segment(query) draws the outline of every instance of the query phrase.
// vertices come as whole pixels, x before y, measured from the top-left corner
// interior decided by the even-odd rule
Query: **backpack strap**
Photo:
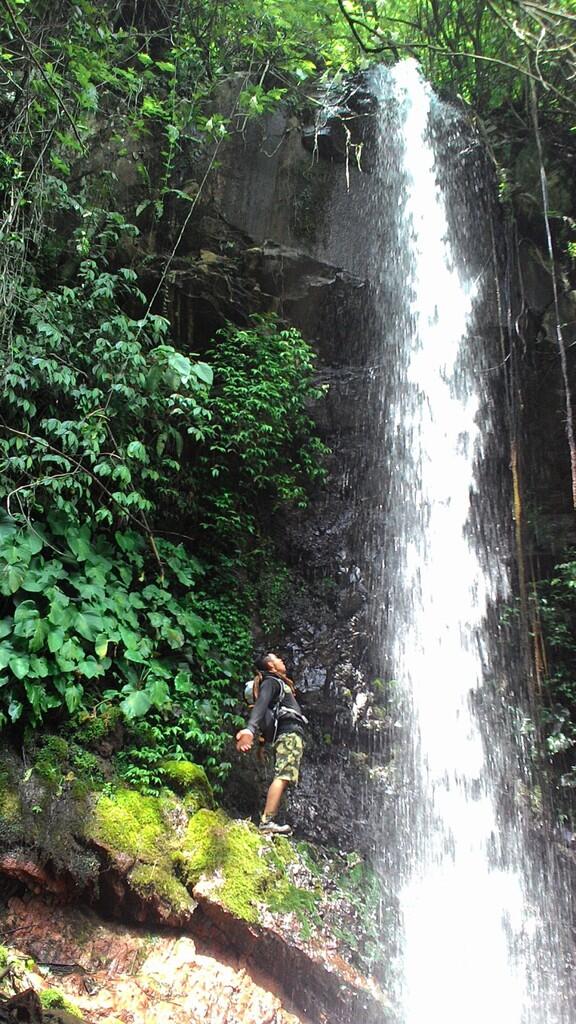
[[[299,722],[303,725],[308,725],[308,719],[300,712],[295,709],[283,706],[283,702],[289,691],[287,685],[280,677],[276,677],[280,687],[280,694],[277,703],[271,708],[274,721],[273,737],[272,742],[276,740],[279,722],[281,718],[291,718]]]

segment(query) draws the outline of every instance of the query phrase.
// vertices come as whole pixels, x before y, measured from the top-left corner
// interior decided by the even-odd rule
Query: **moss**
[[[219,902],[237,916],[251,922],[258,920],[258,905],[269,905],[276,900],[281,888],[290,884],[286,876],[286,865],[295,858],[290,844],[281,837],[275,840],[265,838],[248,822],[229,821],[223,812],[202,809],[190,820],[181,850],[174,855],[174,861],[188,886],[194,886],[203,875],[220,877],[218,896]]]
[[[33,767],[35,772],[48,783],[53,785],[61,782],[63,775],[62,769],[66,766],[69,755],[69,745],[62,737],[50,735],[44,739],[41,748],[34,761]]]
[[[81,746],[98,744],[116,731],[123,720],[123,715],[119,707],[110,707],[98,714],[92,713],[78,719],[73,728],[74,737]]]
[[[9,951],[5,946],[0,946],[0,968],[4,968],[7,966],[9,959]]]
[[[64,1010],[71,1015],[82,1019],[82,1014],[78,1007],[64,996],[57,989],[46,989],[38,993],[42,1007],[49,1010],[54,1009]]]
[[[170,869],[160,864],[149,865],[145,864],[138,864],[132,871],[130,875],[130,882],[135,891],[140,895],[146,898],[156,894],[176,912],[182,913],[194,910],[194,902],[183,884],[171,873]]]
[[[164,856],[168,856],[168,829],[162,817],[160,805],[156,798],[149,796],[145,796],[134,790],[120,788],[107,795],[101,795],[95,805],[92,819],[87,826],[87,834],[111,848],[138,858],[144,861],[157,862]]]
[[[185,761],[168,761],[163,763],[161,769],[163,778],[167,784],[177,792],[185,794],[185,806],[189,813],[193,814],[201,808],[214,809],[215,805],[213,791],[203,768],[191,762]]]
[[[18,792],[11,782],[9,772],[0,771],[0,817],[6,821],[13,823],[19,819],[20,813],[20,800]]]

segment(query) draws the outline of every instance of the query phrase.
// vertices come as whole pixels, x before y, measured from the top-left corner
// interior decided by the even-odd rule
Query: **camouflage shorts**
[[[289,732],[279,736],[274,745],[275,764],[274,771],[275,778],[283,779],[291,783],[297,783],[299,778],[299,770],[304,748],[304,739],[299,733]]]

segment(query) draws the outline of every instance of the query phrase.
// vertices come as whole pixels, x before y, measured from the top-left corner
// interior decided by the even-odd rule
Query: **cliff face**
[[[263,524],[291,569],[292,583],[280,631],[264,633],[260,622],[254,624],[256,640],[289,655],[313,728],[302,779],[289,810],[299,838],[321,844],[301,847],[282,840],[266,840],[244,819],[260,809],[266,778],[253,762],[236,757],[224,799],[228,814],[218,810],[205,786],[197,800],[175,779],[157,799],[115,785],[107,764],[111,749],[94,753],[108,785],[101,794],[66,766],[66,742],[52,736],[36,738],[43,759],[25,764],[16,753],[7,754],[0,768],[0,865],[7,911],[3,935],[11,963],[30,957],[44,962],[50,986],[62,981],[53,965],[81,965],[60,988],[76,998],[87,1020],[139,1021],[192,1019],[225,1022],[254,1019],[276,1021],[385,1020],[389,1002],[369,975],[378,952],[382,891],[361,857],[375,841],[367,820],[367,801],[387,784],[380,734],[389,709],[370,692],[371,664],[366,652],[365,585],[354,547],[359,514],[348,469],[363,453],[353,386],[364,357],[356,335],[364,298],[361,238],[350,247],[345,221],[321,219],[321,210],[338,208],[347,215],[347,173],[362,187],[362,171],[347,165],[351,153],[341,150],[341,117],[334,150],[327,131],[321,163],[310,153],[289,117],[272,118],[274,155],[267,156],[269,138],[238,138],[222,156],[221,165],[183,235],[163,299],[185,350],[198,351],[227,317],[241,323],[252,312],[276,311],[295,323],[318,346],[320,379],[331,387],[317,414],[323,435],[331,448],[329,481],[306,512],[284,510]],[[165,236],[145,235],[148,257],[141,281],[152,291],[157,281],[155,259],[175,242],[188,210],[175,198]],[[103,146],[102,161],[114,168],[129,206],[134,182],[129,163],[110,146]],[[37,978],[10,970],[5,993],[44,986]],[[32,997],[27,1008],[7,1004],[7,1014],[28,1013],[30,1020],[49,1018]],[[177,961],[182,974],[176,988],[163,977]],[[125,930],[106,925],[96,914],[126,922]],[[162,938],[158,929],[177,929],[183,940]],[[144,966],[128,979],[128,956]],[[150,966],[147,943],[163,948]],[[91,1000],[91,994],[89,977],[106,994]],[[182,166],[183,182],[203,168]],[[84,916],[69,908],[78,903],[92,907]],[[147,929],[142,943],[129,924]],[[234,962],[230,970],[219,967],[227,956]],[[266,995],[259,983],[280,994]]]

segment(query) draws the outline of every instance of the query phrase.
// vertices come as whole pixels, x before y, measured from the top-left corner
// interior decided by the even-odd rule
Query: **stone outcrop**
[[[34,771],[26,773],[15,755],[3,755],[0,830],[0,868],[10,912],[1,942],[9,940],[13,927],[25,940],[24,951],[42,961],[80,963],[93,957],[90,934],[87,949],[78,930],[66,931],[66,952],[57,953],[59,939],[31,940],[35,930],[26,921],[30,906],[40,915],[76,920],[70,906],[79,900],[101,915],[150,929],[177,929],[191,957],[196,940],[215,955],[240,958],[247,971],[254,971],[282,993],[298,1013],[320,1024],[335,1014],[339,1024],[358,1020],[382,1024],[389,1010],[386,996],[361,969],[367,926],[362,916],[376,890],[359,857],[353,863],[307,847],[303,851],[283,837],[264,837],[249,821],[231,819],[217,806],[203,770],[194,765],[176,761],[166,766],[167,787],[157,798],[111,783],[103,793],[81,791],[69,780],[60,780],[57,789]],[[47,815],[58,825],[46,847],[44,825]],[[187,1019],[235,1021],[234,1009],[229,1017],[193,1017]],[[121,1020],[182,1020],[152,1016],[144,1018],[125,1016]],[[355,868],[354,882],[346,876],[347,867]],[[270,1021],[290,1020],[271,1012]],[[93,918],[94,929],[109,927]],[[27,804],[31,793],[37,813]]]

